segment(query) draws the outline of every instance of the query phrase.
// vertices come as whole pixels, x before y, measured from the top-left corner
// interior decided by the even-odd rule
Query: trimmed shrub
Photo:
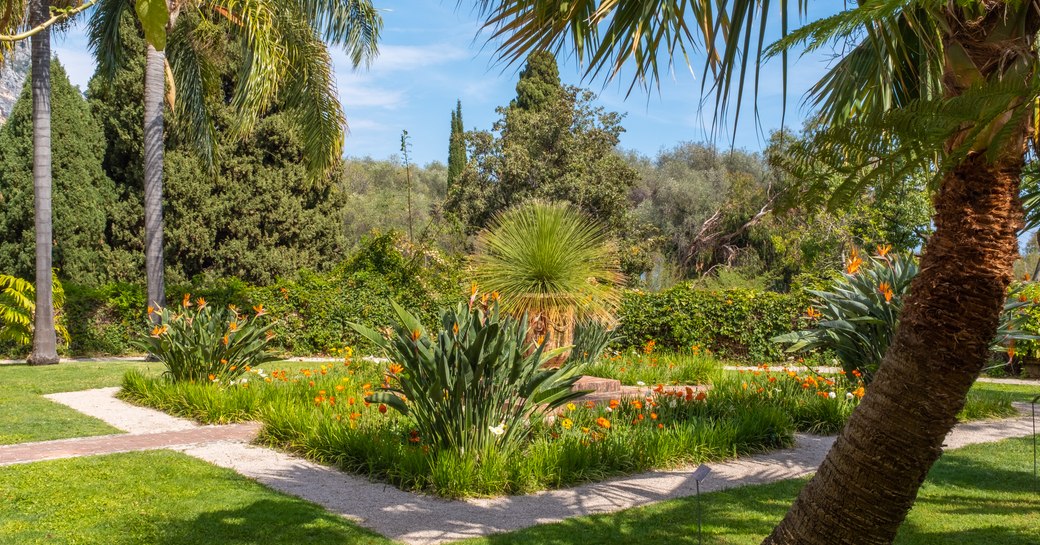
[[[655,293],[632,291],[624,295],[619,315],[620,323],[618,331],[624,346],[641,347],[653,339],[659,347],[678,350],[697,346],[702,350],[708,350],[721,357],[751,361],[775,361],[784,357],[782,347],[771,342],[770,338],[804,327],[805,321],[802,315],[808,305],[808,297],[803,291],[784,294],[745,289],[733,289],[714,291],[698,289],[690,283],[682,283],[671,289]]]

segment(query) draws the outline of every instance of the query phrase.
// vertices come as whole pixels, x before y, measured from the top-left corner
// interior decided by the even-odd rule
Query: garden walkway
[[[99,445],[98,451],[64,450],[66,456],[109,453],[117,443],[127,447],[137,440],[140,448],[170,448],[242,474],[276,490],[308,500],[386,536],[415,545],[430,545],[513,530],[577,516],[612,512],[694,494],[693,468],[669,471],[656,471],[572,488],[522,496],[464,501],[451,501],[409,493],[275,450],[248,444],[256,430],[255,425],[202,426],[149,409],[130,405],[114,398],[115,387],[95,390],[47,395],[52,400],[62,403],[128,432],[126,436],[111,436],[15,445],[53,454],[66,444]],[[711,465],[713,471],[700,487],[705,492],[794,478],[814,472],[835,438],[798,434],[793,448]],[[947,449],[1034,433],[1029,417],[957,425],[947,439]],[[0,464],[11,463],[4,452],[18,452],[8,447],[0,447]],[[1019,409],[1026,410],[1028,405],[1018,403]]]

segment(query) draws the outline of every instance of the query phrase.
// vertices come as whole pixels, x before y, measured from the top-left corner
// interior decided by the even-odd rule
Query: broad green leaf
[[[146,41],[157,50],[161,51],[165,49],[167,38],[167,25],[169,21],[169,11],[165,0],[136,0],[136,11],[144,32]]]

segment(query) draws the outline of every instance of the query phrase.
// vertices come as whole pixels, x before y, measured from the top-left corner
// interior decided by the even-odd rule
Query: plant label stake
[[[698,537],[698,543],[703,543],[700,494],[700,483],[707,477],[711,470],[708,466],[701,464],[692,474],[692,476],[695,481],[696,492]]]

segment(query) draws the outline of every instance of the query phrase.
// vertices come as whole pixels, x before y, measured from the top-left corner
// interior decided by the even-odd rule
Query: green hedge
[[[233,304],[249,314],[254,306],[262,304],[269,313],[280,320],[274,345],[284,353],[302,355],[323,353],[332,348],[368,345],[348,324],[356,321],[376,329],[394,323],[394,314],[389,302],[392,298],[410,309],[431,327],[436,326],[440,308],[454,305],[466,296],[460,264],[434,253],[408,250],[397,234],[386,234],[366,240],[350,258],[328,274],[303,270],[292,278],[280,279],[272,286],[255,286],[236,279],[226,279],[215,285],[168,286],[167,298],[170,305],[179,305],[185,293],[190,293],[193,299],[200,296],[215,305]],[[66,282],[66,319],[71,338],[67,353],[71,356],[121,355],[139,352],[133,345],[134,338],[145,331],[145,291],[143,286],[131,284],[110,284],[97,289]],[[24,350],[0,345],[0,354],[24,358]]]
[[[784,358],[782,347],[769,341],[771,337],[804,327],[801,321],[810,300],[804,292],[785,294],[744,289],[713,291],[698,289],[687,282],[666,291],[655,293],[632,291],[624,295],[621,307],[619,333],[625,346],[641,346],[653,339],[658,347],[676,349],[698,345],[703,349],[708,349],[722,357],[754,362],[776,361]]]

